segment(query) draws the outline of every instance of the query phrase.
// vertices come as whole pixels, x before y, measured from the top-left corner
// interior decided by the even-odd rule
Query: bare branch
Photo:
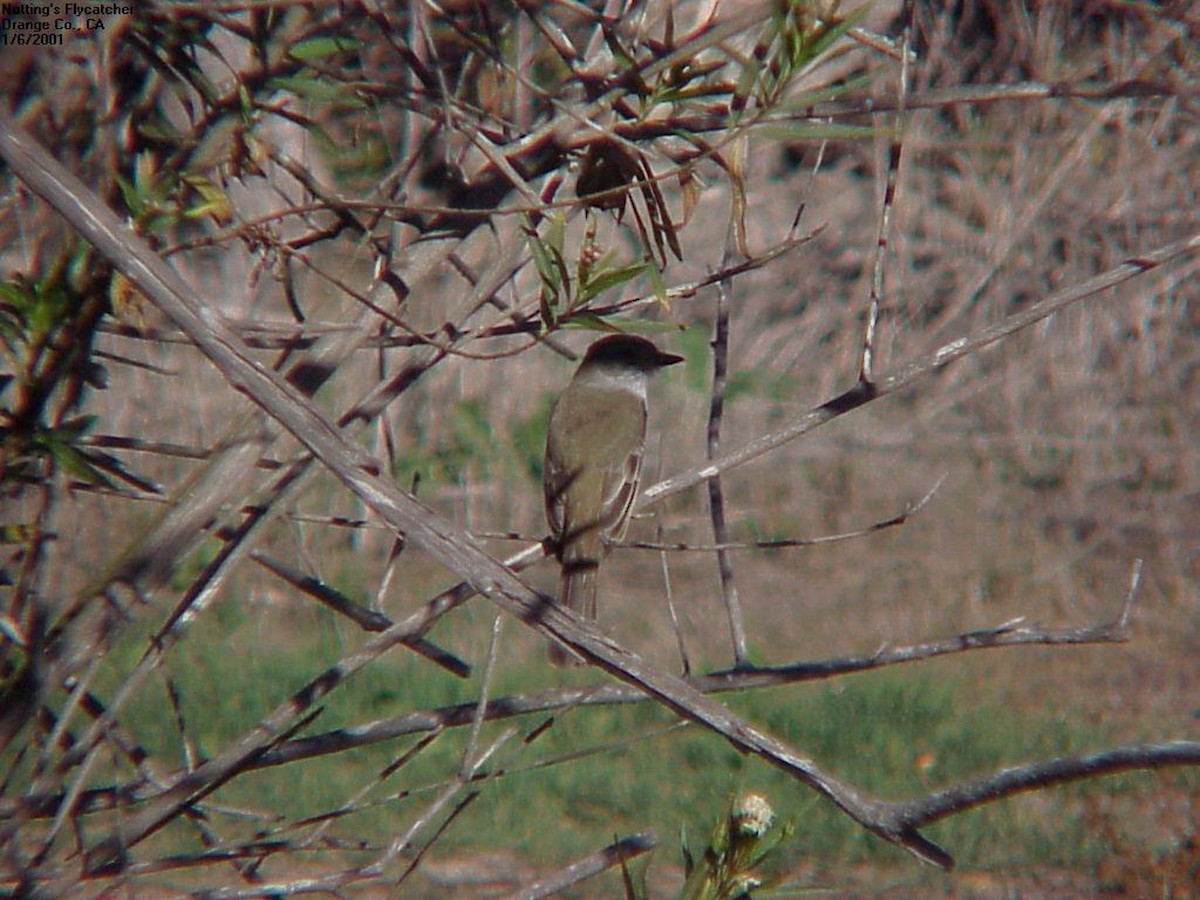
[[[545,897],[551,897],[615,866],[622,865],[635,858],[656,848],[660,842],[655,831],[647,831],[620,840],[580,860],[561,870],[536,881],[513,895],[514,900],[538,900]]]
[[[885,191],[879,218],[874,251],[875,255],[864,333],[860,367],[858,377],[860,382],[869,384],[873,381],[876,334],[884,290],[884,275],[889,247],[890,231],[901,161],[905,103],[908,90],[910,58],[910,46],[913,23],[913,0],[905,0],[901,12],[900,65],[895,115],[889,147]]]
[[[709,508],[712,531],[716,547],[715,552],[724,603],[727,612],[735,667],[748,665],[748,650],[745,626],[733,570],[732,559],[724,547],[728,542],[728,530],[725,514],[724,492],[718,475],[707,479]],[[713,370],[706,447],[707,458],[711,460],[719,456],[727,379],[727,366],[729,335],[729,278],[717,283],[716,317],[712,342],[713,354]],[[727,235],[723,266],[732,259],[733,231],[732,225]]]
[[[818,546],[860,538],[904,524],[923,509],[928,504],[947,476],[943,474],[931,489],[920,500],[907,506],[904,511],[856,530],[812,538],[790,538],[740,542],[726,541],[720,544],[700,544],[688,542],[639,541],[622,543],[613,546],[629,549],[650,550],[658,552],[710,552],[716,550],[770,550]]]
[[[1097,276],[1057,292],[969,336],[954,340],[867,385],[860,383],[802,416],[786,428],[760,437],[710,463],[673,476],[645,489],[635,507],[635,511],[694,486],[714,475],[745,464],[843,415],[909,386],[933,372],[1022,330],[1072,305],[1160,267],[1200,251],[1200,232],[1187,238],[1167,244],[1155,250],[1133,257]]]
[[[1080,82],[1058,83],[1024,82],[1009,84],[958,85],[950,88],[934,89],[917,94],[909,94],[903,104],[908,109],[936,109],[972,104],[1039,101],[1054,98],[1071,98],[1097,101],[1118,99],[1188,97],[1200,94],[1200,86],[1184,83],[1133,79],[1111,82]],[[893,112],[899,108],[899,102],[873,100],[868,104],[860,100],[835,101],[817,106],[813,113],[820,116],[837,117],[859,115],[868,112]]]
[[[1083,756],[1064,757],[1007,769],[987,777],[966,782],[917,800],[892,805],[889,816],[915,829],[969,809],[1023,792],[1133,770],[1156,770],[1169,767],[1200,766],[1200,742],[1176,741],[1163,744],[1122,747]]]

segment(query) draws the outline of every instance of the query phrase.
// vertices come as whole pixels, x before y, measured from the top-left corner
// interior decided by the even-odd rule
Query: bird
[[[561,567],[557,603],[591,619],[597,619],[597,573],[612,544],[623,538],[641,477],[647,421],[647,382],[651,373],[683,361],[683,357],[661,351],[650,340],[622,333],[607,336],[591,344],[570,382],[551,408],[543,470],[544,505],[556,557]],[[551,646],[551,661],[557,664],[578,663],[577,657],[557,646]]]

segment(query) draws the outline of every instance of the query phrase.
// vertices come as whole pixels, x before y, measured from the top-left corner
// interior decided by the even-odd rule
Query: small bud
[[[734,835],[744,837],[761,837],[772,826],[774,819],[774,812],[768,802],[762,795],[754,793],[744,793],[736,799],[731,812],[732,831]]]

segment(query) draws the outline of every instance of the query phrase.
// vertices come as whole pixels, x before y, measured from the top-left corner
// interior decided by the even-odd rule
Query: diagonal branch
[[[320,415],[309,399],[275,372],[259,364],[219,314],[204,306],[182,279],[113,215],[98,197],[61,166],[7,116],[0,116],[0,154],[26,183],[60,213],[190,337],[237,391],[247,396],[284,427],[381,518],[512,615],[628,684],[633,684],[681,716],[720,733],[736,747],[756,755],[818,791],[874,833],[945,869],[954,864],[949,854],[907,826],[901,831],[874,815],[877,802],[836,779],[780,741],[755,728],[681,679],[650,665],[607,638],[593,625],[533,590],[458,528],[383,477],[377,462]],[[254,729],[120,823],[87,854],[86,867],[93,873],[123,869],[127,849],[160,829],[183,810],[233,778],[292,726],[298,711],[329,691],[340,679],[318,679],[263,719]],[[366,664],[349,659],[342,678]]]
[[[633,859],[656,848],[660,843],[655,831],[647,831],[624,838],[594,852],[559,871],[550,874],[527,886],[513,896],[514,900],[538,900],[542,898],[555,896],[608,869],[618,865],[623,866]]]
[[[1140,745],[1110,749],[1083,756],[1063,757],[1006,769],[986,777],[962,783],[922,798],[891,804],[890,815],[912,828],[918,828],[978,806],[1024,792],[1126,771],[1185,766],[1200,766],[1200,741],[1175,741],[1156,745]]]
[[[785,428],[762,436],[717,459],[675,475],[645,489],[635,506],[635,512],[672,495],[688,489],[718,474],[756,459],[836,418],[861,407],[874,400],[905,388],[943,367],[1012,335],[1074,304],[1174,261],[1200,252],[1200,231],[1183,239],[1130,259],[1088,280],[1057,292],[971,335],[947,343],[871,383],[859,383],[804,415]]]

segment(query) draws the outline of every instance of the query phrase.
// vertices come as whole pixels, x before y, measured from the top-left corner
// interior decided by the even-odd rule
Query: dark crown
[[[601,339],[590,346],[586,354],[585,361],[629,365],[648,371],[682,362],[682,357],[660,351],[652,342],[640,337],[624,334],[614,334]]]

